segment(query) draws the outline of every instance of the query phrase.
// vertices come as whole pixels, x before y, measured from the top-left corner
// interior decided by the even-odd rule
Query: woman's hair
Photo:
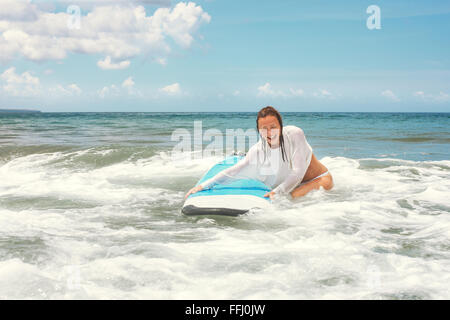
[[[258,133],[259,131],[259,124],[258,122],[260,118],[264,118],[268,116],[272,116],[276,117],[278,121],[280,126],[279,139],[279,144],[281,148],[283,161],[288,161],[284,158],[287,158],[285,150],[283,134],[283,126],[282,119],[280,114],[276,109],[271,106],[268,106],[263,108],[258,112],[256,121]],[[265,147],[265,143],[263,143],[264,153],[266,153]]]

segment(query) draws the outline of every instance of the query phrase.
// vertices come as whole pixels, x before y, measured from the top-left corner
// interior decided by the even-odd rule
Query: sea
[[[291,300],[310,299],[450,299],[450,113],[282,113],[284,125],[294,125],[302,128],[315,155],[331,172],[334,182],[332,191],[316,190],[301,198],[278,197],[266,211],[255,210],[238,217],[210,216],[185,216],[181,212],[185,194],[211,166],[233,152],[246,152],[254,141],[244,134],[256,132],[256,113],[183,113],[121,112],[42,113],[0,113],[0,299],[275,299]],[[240,136],[245,143],[236,143]]]

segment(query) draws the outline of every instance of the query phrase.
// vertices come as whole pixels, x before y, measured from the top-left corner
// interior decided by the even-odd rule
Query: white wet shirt
[[[312,153],[312,148],[308,143],[302,129],[295,126],[286,126],[282,128],[285,148],[285,161],[283,161],[281,147],[271,148],[264,139],[260,139],[255,145],[250,148],[245,158],[233,166],[219,173],[215,176],[201,184],[203,189],[207,189],[217,184],[225,184],[237,179],[253,179],[261,181],[273,189],[274,193],[281,193],[285,194],[290,192],[302,181],[311,161]]]

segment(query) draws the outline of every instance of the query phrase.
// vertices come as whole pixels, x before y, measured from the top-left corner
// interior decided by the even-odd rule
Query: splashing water
[[[36,135],[27,133],[27,142],[15,146],[4,141],[0,158],[0,298],[7,299],[302,299],[448,299],[450,278],[450,160],[407,160],[390,157],[352,157],[337,155],[319,157],[321,162],[332,172],[335,186],[331,191],[315,191],[300,199],[278,198],[270,210],[253,212],[239,217],[187,217],[180,213],[184,194],[210,166],[222,159],[218,156],[188,161],[171,159],[167,149],[154,142],[150,147],[126,143],[74,146],[73,140],[63,135],[66,143],[38,144]],[[25,138],[22,132],[14,141]],[[10,130],[14,123],[0,130]]]

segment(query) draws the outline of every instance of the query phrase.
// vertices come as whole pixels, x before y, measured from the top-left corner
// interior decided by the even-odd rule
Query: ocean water
[[[66,113],[0,114],[0,299],[450,299],[450,114],[378,113],[283,113],[284,125],[296,125],[302,128],[317,157],[332,173],[335,185],[331,191],[315,191],[300,199],[278,198],[271,209],[236,217],[186,217],[180,212],[185,192],[191,188],[208,168],[224,157],[220,152],[202,156],[197,145],[207,146],[211,143],[193,132],[201,123],[203,133],[212,128],[218,138],[228,129],[255,129],[256,113]],[[172,136],[176,129],[192,133],[192,152],[186,151],[183,157],[174,157],[172,152],[177,145]],[[248,144],[235,147],[239,151],[248,150]]]

